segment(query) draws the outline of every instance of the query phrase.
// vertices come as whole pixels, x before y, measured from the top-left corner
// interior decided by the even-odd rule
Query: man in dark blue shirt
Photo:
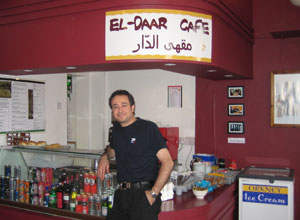
[[[110,96],[109,103],[112,110],[113,118],[118,122],[114,124],[112,131],[112,136],[111,145],[106,148],[105,152],[100,159],[97,174],[103,181],[105,173],[109,173],[109,159],[116,156],[117,172],[117,180],[121,187],[115,192],[114,205],[107,217],[108,220],[153,220],[158,219],[161,204],[160,191],[168,180],[174,164],[171,157],[164,140],[158,128],[155,123],[135,117],[135,104],[133,96],[127,90],[117,90]]]

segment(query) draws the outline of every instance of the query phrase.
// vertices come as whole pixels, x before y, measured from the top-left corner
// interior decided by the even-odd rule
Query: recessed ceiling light
[[[163,65],[168,66],[176,66],[176,64],[174,63],[166,63]]]
[[[33,70],[31,69],[25,69],[24,72],[33,72]]]
[[[73,66],[67,66],[66,69],[71,70],[77,69],[77,67]]]
[[[229,74],[223,76],[227,78],[233,77],[233,75]]]
[[[212,73],[213,72],[217,72],[217,70],[213,69],[209,69],[206,71]]]

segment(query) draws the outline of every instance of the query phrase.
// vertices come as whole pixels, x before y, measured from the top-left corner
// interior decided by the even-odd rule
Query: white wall
[[[65,74],[50,74],[46,75],[35,75],[17,76],[21,79],[26,79],[40,81],[45,81],[45,94],[46,124],[46,130],[43,132],[31,132],[31,139],[35,141],[43,140],[50,144],[53,143],[59,143],[63,145],[67,144],[67,89],[66,91],[67,75]],[[1,133],[0,138],[0,145],[6,145],[6,135]],[[0,75],[0,77],[7,78],[13,78],[12,76]],[[57,109],[59,105],[61,108]]]
[[[108,140],[108,130],[111,125],[111,111],[108,105],[108,100],[111,93],[118,89],[126,89],[134,96],[136,103],[136,116],[145,119],[154,121],[160,126],[179,126],[180,137],[195,137],[195,77],[161,70],[139,70],[135,71],[97,72],[88,72],[76,74],[73,78],[73,91],[71,95],[71,101],[67,102],[67,74],[29,75],[19,78],[46,81],[46,132],[31,132],[32,140],[44,140],[50,143],[54,143],[67,144],[67,135],[71,141],[76,141],[78,148],[97,149],[104,149]],[[179,85],[183,87],[182,108],[167,108],[168,86]],[[183,164],[186,169],[194,153],[194,144],[190,145],[182,145],[178,157],[178,162]],[[0,145],[6,145],[6,137],[4,134],[0,136]],[[60,102],[62,108],[58,109],[57,107]],[[68,116],[67,118],[67,106],[69,103]],[[67,119],[69,120],[68,129],[67,128]]]
[[[68,117],[69,123],[68,128],[68,141],[76,141],[77,148],[84,149],[105,149],[105,140],[107,132],[104,129],[105,107],[106,103],[107,103],[105,94],[106,82],[106,74],[102,72],[86,72],[84,73],[77,73],[72,76],[73,86],[73,90],[71,96],[71,98],[68,102]]]
[[[179,137],[195,137],[195,77],[161,70],[138,70],[136,71],[123,71],[109,72],[107,75],[107,100],[112,92],[118,89],[126,89],[134,96],[136,104],[136,116],[145,119],[154,121],[160,126],[179,126]],[[168,86],[172,85],[178,85],[182,86],[182,108],[168,108],[167,104],[168,96]],[[184,165],[184,169],[187,169],[195,151],[194,144],[189,145],[183,145],[178,156],[178,162]],[[106,121],[105,130],[108,131],[108,129],[111,125],[111,112],[107,103],[106,108]]]

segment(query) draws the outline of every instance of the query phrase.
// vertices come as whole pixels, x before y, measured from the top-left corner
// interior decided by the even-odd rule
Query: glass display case
[[[65,166],[70,164],[67,158],[82,158],[91,160],[92,168],[97,168],[97,163],[104,150],[97,150],[77,149],[73,149],[69,146],[62,146],[58,149],[47,149],[43,146],[38,147],[34,146],[35,147],[27,146],[0,146],[0,175],[4,175],[4,166],[9,163],[13,169],[14,166],[20,166],[21,170],[22,178],[24,179],[28,179],[28,163],[24,157],[22,153],[29,153],[33,154],[34,159],[29,162],[35,165],[33,166],[42,167],[48,167],[55,168]],[[46,155],[60,156],[63,162],[57,160],[55,161],[50,159],[43,161],[39,160],[38,156],[44,156]]]
[[[31,181],[27,181],[33,178],[30,173],[33,164],[37,164],[38,169],[43,170],[43,167],[52,168],[53,172],[56,170],[66,169],[68,171],[69,168],[77,167],[75,172],[80,172],[84,174],[89,173],[93,173],[97,167],[98,161],[104,150],[71,149],[69,146],[62,146],[58,149],[47,149],[41,145],[40,147],[34,146],[0,146],[0,162],[1,190],[2,190],[7,172],[6,168],[9,167],[12,179],[16,176],[16,169],[19,174],[17,179],[21,182],[30,182],[30,193],[31,191]],[[35,213],[43,213],[46,215],[51,216],[56,215],[74,219],[101,219],[101,215],[92,215],[88,213],[78,213],[74,211],[48,207],[44,207],[41,203],[37,205],[30,202],[25,202],[20,200],[20,189],[19,187],[18,200],[5,197],[0,197],[0,214],[8,210],[8,207],[15,209],[13,213],[23,212],[19,209]],[[91,167],[73,166],[73,159],[86,159],[91,161]],[[52,156],[60,157],[64,163],[58,162],[53,160],[49,160]],[[39,156],[49,156],[48,160],[42,160],[38,161],[39,157],[34,157],[34,155]],[[25,157],[31,154],[30,161]],[[15,199],[15,192],[11,197]],[[70,158],[72,163],[69,163],[68,158]],[[71,165],[67,167],[63,166],[66,164]],[[48,189],[52,188],[51,184]],[[84,181],[82,185],[86,185]],[[50,179],[54,179],[54,176]],[[83,195],[80,192],[79,195]],[[73,173],[75,178],[75,174]],[[96,179],[95,173],[94,175]],[[70,200],[71,202],[71,195]]]

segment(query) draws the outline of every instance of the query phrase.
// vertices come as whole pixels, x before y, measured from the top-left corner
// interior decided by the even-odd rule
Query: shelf
[[[60,149],[46,149],[43,147],[30,147],[16,146],[12,147],[8,146],[2,146],[1,149],[7,150],[13,152],[26,152],[30,153],[47,154],[62,155],[67,156],[80,158],[95,159],[99,159],[101,155],[102,155],[104,151],[102,150],[97,150],[77,149],[71,149],[67,146],[64,146]]]

